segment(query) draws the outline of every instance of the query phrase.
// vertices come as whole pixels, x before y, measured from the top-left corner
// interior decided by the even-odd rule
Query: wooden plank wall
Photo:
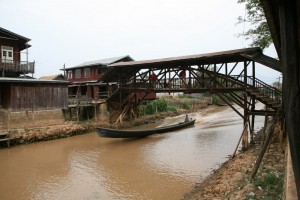
[[[10,96],[8,105],[5,106],[8,107],[13,111],[39,110],[62,109],[66,109],[68,106],[67,102],[68,96],[68,90],[67,85],[63,84],[25,84],[15,83],[10,85]]]
[[[284,108],[286,121],[286,125],[289,141],[295,180],[298,193],[298,199],[300,199],[300,122],[299,124],[300,118],[300,18],[300,4],[298,0],[287,0],[285,1],[279,1],[279,8],[281,43],[281,60],[283,68],[283,86]]]

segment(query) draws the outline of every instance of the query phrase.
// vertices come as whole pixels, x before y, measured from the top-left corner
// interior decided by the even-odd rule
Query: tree
[[[240,16],[239,15],[237,24],[242,24],[246,23],[250,24],[252,28],[242,33],[238,34],[238,38],[239,37],[244,35],[246,40],[251,39],[252,41],[251,45],[249,46],[255,47],[259,47],[263,49],[264,49],[270,46],[273,42],[271,35],[265,16],[260,0],[238,0],[238,3],[245,3],[246,8],[244,9],[246,10],[245,17]]]

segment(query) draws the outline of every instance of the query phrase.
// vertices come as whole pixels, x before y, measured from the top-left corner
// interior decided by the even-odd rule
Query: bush
[[[144,114],[149,115],[157,113],[172,111],[176,111],[176,110],[175,106],[168,104],[168,102],[164,99],[160,99],[152,101],[149,103],[143,108],[139,110],[139,112],[142,116]]]
[[[187,103],[183,103],[182,106],[183,109],[188,110],[190,109],[190,107]]]

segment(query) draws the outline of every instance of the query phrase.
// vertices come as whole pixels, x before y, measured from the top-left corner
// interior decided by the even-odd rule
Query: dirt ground
[[[278,137],[279,135],[279,126],[276,126],[275,130],[276,134],[273,134],[273,139],[265,155],[262,163],[254,179],[252,181],[251,176],[252,170],[261,149],[261,141],[256,140],[256,144],[252,145],[248,151],[238,154],[232,159],[223,164],[219,169],[214,172],[202,182],[195,186],[192,191],[184,196],[183,200],[194,200],[198,199],[209,200],[220,200],[226,199],[235,200],[246,199],[250,200],[263,199],[283,199],[283,186],[281,185],[277,188],[269,183],[265,177],[270,177],[270,175],[274,174],[274,178],[270,182],[277,179],[283,183],[286,163],[285,154],[285,149],[284,142],[280,141]]]

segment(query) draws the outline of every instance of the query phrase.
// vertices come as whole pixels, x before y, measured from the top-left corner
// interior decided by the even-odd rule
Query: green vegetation
[[[249,46],[255,47],[259,47],[263,49],[264,49],[268,47],[273,43],[272,39],[265,16],[263,8],[261,4],[260,0],[238,0],[238,3],[245,3],[245,6],[246,12],[244,17],[240,16],[239,15],[237,24],[243,24],[247,23],[250,24],[252,28],[248,29],[248,30],[243,32],[243,33],[238,34],[238,37],[243,36],[244,36],[246,40],[251,39],[252,41],[251,45]]]
[[[209,93],[206,93],[205,96],[207,97],[211,97],[212,101],[211,103],[214,104],[219,104],[223,103],[222,99],[220,99],[220,97],[218,95]]]
[[[190,110],[190,107],[188,103],[182,103],[182,108],[186,110]]]
[[[137,112],[139,116],[142,116],[156,114],[166,112],[177,112],[181,110],[184,110],[189,111],[201,109],[207,107],[210,101],[210,98],[206,97],[203,95],[197,95],[182,94],[180,95],[172,96],[168,96],[162,97],[159,99],[154,100],[143,105],[140,105]]]
[[[265,174],[260,178],[255,178],[253,183],[257,188],[261,188],[265,195],[262,197],[255,196],[255,198],[252,197],[252,199],[257,199],[276,200],[280,200],[283,198],[284,178],[284,174],[282,173],[277,174],[273,172],[268,172]]]
[[[149,115],[157,113],[172,111],[177,111],[174,105],[169,104],[165,99],[158,99],[153,101],[152,101],[145,106],[139,109],[139,114],[142,115]]]

